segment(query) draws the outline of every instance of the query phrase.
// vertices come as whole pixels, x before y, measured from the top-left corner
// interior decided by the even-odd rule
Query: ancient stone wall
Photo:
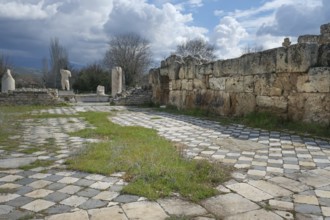
[[[327,38],[330,24],[321,27],[321,35],[317,38],[324,39],[316,43],[314,37],[312,41],[305,40],[304,43],[300,43],[286,47],[281,47],[256,53],[247,54],[235,59],[221,60],[213,62],[208,62],[192,57],[182,58],[174,55],[161,62],[160,68],[150,70],[149,79],[153,89],[152,101],[156,103],[174,105],[181,109],[194,108],[201,108],[222,115],[244,115],[251,112],[268,111],[288,119],[299,120],[324,124],[330,124],[330,40],[325,40]]]
[[[18,90],[10,91],[7,93],[0,93],[0,105],[51,105],[58,104],[59,102],[57,98],[57,92],[56,90],[48,89],[20,89]]]

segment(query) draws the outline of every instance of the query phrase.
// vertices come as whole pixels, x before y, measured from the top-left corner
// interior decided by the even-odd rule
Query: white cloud
[[[319,34],[319,25],[329,22],[330,18],[330,1],[326,0],[303,0],[299,1],[293,0],[269,0],[271,1],[266,1],[258,7],[251,8],[244,10],[237,10],[229,12],[218,11],[214,11],[215,15],[220,17],[226,15],[220,23],[215,29],[215,36],[217,44],[220,49],[219,54],[222,55],[221,58],[226,58],[238,56],[241,54],[241,49],[249,45],[261,46],[265,49],[280,47],[284,37],[290,37],[293,44],[296,43],[297,37],[304,34]],[[234,28],[230,28],[231,23],[233,27],[237,26],[238,30],[233,32]]]
[[[0,50],[13,51],[13,54],[20,54],[25,51],[24,56],[40,56],[38,59],[48,55],[49,42],[52,37],[58,37],[62,45],[68,49],[70,60],[76,63],[86,64],[102,58],[106,50],[109,37],[119,33],[136,32],[150,41],[155,58],[159,60],[167,56],[176,49],[177,45],[190,39],[202,38],[216,44],[219,49],[219,58],[227,58],[241,55],[241,48],[247,45],[263,44],[264,48],[279,47],[284,37],[290,36],[293,42],[297,35],[318,33],[320,25],[330,21],[330,0],[273,0],[261,1],[260,7],[250,8],[243,10],[227,11],[223,8],[212,13],[221,19],[216,26],[205,28],[194,24],[199,18],[195,16],[204,14],[200,10],[204,10],[209,1],[195,0],[86,0],[0,0],[0,29],[4,30],[0,36]]]
[[[330,8],[330,3],[328,0],[318,1],[305,0],[305,1],[294,4],[290,4],[281,5],[276,11],[273,23],[264,23],[260,28],[257,33],[259,35],[265,34],[269,34],[277,36],[294,36],[306,34],[318,34],[320,24],[329,22],[330,16],[329,12]]]
[[[163,4],[161,8],[157,8],[157,7],[139,0],[127,1],[122,0],[114,2],[114,8],[110,14],[108,22],[105,25],[105,29],[108,34],[112,35],[120,33],[133,32],[137,33],[149,40],[156,57],[157,58],[163,58],[175,50],[176,45],[181,43],[186,40],[199,37],[204,39],[207,32],[207,29],[191,25],[192,21],[193,21],[192,14],[183,14],[175,5],[168,3]]]
[[[230,58],[239,56],[241,53],[240,44],[241,40],[242,40],[248,36],[248,34],[244,28],[235,18],[229,16],[225,16],[227,17],[222,18],[219,24],[215,27],[214,32],[214,40],[218,49],[218,54],[219,58]]]
[[[24,3],[20,2],[11,1],[2,3],[0,5],[0,18],[21,19],[43,19],[53,15],[57,12],[57,9],[60,4],[51,4],[43,8],[44,4],[44,0],[42,0],[36,4],[25,2]]]

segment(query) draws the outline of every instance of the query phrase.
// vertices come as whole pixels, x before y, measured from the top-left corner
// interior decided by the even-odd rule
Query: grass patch
[[[193,218],[194,217],[180,216],[176,216],[172,215],[172,216],[166,218],[165,220],[189,220]]]
[[[183,110],[179,110],[174,106],[169,106],[166,108],[155,108],[156,111],[166,112],[174,114],[180,114],[209,119],[212,120],[217,121],[224,125],[235,124],[242,124],[251,127],[277,131],[291,131],[303,136],[309,135],[326,138],[330,138],[330,125],[326,126],[314,123],[309,123],[298,121],[286,120],[267,112],[263,112],[251,113],[243,117],[227,117],[216,115],[213,113],[200,109]]]
[[[35,169],[33,168],[42,167],[47,167],[53,164],[55,162],[48,160],[36,160],[36,161],[28,165],[23,166],[19,167],[19,169],[26,170]]]
[[[96,127],[96,129],[86,129],[72,134],[72,135],[90,138],[100,137],[104,139],[108,137],[110,141],[92,144],[79,154],[66,162],[69,168],[82,171],[107,175],[117,172],[122,171],[126,172],[126,179],[131,183],[123,188],[123,192],[146,197],[152,200],[168,196],[175,192],[179,193],[183,196],[193,201],[197,201],[217,194],[217,192],[213,187],[229,178],[229,169],[216,164],[212,164],[206,161],[191,161],[183,159],[177,152],[174,146],[169,142],[158,136],[155,130],[138,127],[124,127],[115,124],[107,120],[108,113],[95,112],[80,113],[88,122]]]
[[[30,213],[32,214],[27,214],[17,219],[20,220],[27,220],[34,219],[35,218],[35,214],[34,214]]]
[[[0,188],[0,194],[4,194],[13,193],[17,191],[17,189],[9,188]]]
[[[29,154],[31,154],[35,152],[40,151],[40,148],[34,147],[32,148],[27,148],[20,151],[20,153]]]
[[[20,139],[11,139],[8,137],[22,133],[22,128],[21,123],[26,119],[31,118],[31,112],[34,110],[39,110],[47,108],[44,106],[18,106],[20,107],[14,106],[0,106],[0,141],[1,145],[5,146],[8,150],[10,150],[17,147],[20,143]]]
[[[159,120],[163,118],[160,117],[151,117],[150,120]]]

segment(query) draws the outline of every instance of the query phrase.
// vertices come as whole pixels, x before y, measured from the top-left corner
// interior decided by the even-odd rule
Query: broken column
[[[120,67],[114,67],[112,70],[112,93],[111,93],[113,98],[114,97],[119,93],[121,93],[123,88],[122,87],[123,83],[122,79],[123,77],[122,68]]]
[[[2,80],[2,87],[1,91],[2,93],[6,93],[11,90],[11,91],[15,90],[15,81],[11,74],[11,73],[10,69],[7,69],[7,72],[3,75]]]

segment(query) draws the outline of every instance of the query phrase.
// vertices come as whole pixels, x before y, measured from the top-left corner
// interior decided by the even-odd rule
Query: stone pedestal
[[[120,67],[114,67],[112,70],[112,93],[111,93],[113,98],[114,97],[119,93],[121,93],[123,89],[123,83],[122,79],[123,77],[122,68]]]
[[[10,69],[7,69],[7,72],[3,75],[2,80],[1,92],[3,93],[7,93],[10,89],[11,91],[15,90],[15,81],[12,76],[11,73]]]

